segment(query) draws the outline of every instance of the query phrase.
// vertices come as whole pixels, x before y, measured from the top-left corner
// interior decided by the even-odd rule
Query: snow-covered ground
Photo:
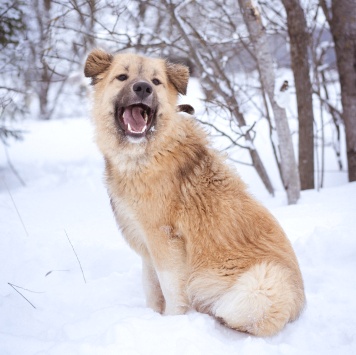
[[[193,311],[181,316],[162,316],[145,307],[145,302],[141,284],[141,270],[140,259],[125,243],[116,228],[102,178],[103,162],[92,140],[92,128],[89,119],[66,120],[27,123],[28,134],[23,142],[13,142],[8,150],[13,164],[27,185],[23,187],[9,168],[4,150],[0,151],[0,355],[48,354],[53,355],[89,354],[151,355],[290,354],[356,354],[356,184],[343,184],[318,191],[305,191],[298,205],[286,207],[284,195],[281,191],[274,199],[259,191],[257,179],[250,168],[241,169],[242,176],[249,183],[251,191],[269,207],[285,229],[295,248],[305,280],[307,307],[299,320],[290,324],[277,336],[269,338],[258,338],[229,330],[210,317]]]

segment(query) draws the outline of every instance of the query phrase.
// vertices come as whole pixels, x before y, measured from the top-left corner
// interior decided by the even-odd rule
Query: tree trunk
[[[348,165],[348,171],[349,181],[356,181],[356,5],[355,1],[349,0],[332,0],[332,18],[330,22],[329,21],[335,45],[336,56],[341,88],[341,95],[343,110],[342,116],[345,125],[346,137],[346,142]]]
[[[299,170],[301,186],[301,190],[313,189],[315,185],[314,180],[314,142],[313,125],[314,121],[312,99],[312,88],[309,74],[308,49],[309,35],[307,30],[307,26],[303,10],[299,0],[281,0],[286,10],[287,18],[288,32],[290,40],[291,63],[294,76],[297,99],[299,126]]]
[[[285,109],[277,102],[274,92],[275,86],[275,78],[273,66],[273,59],[269,49],[266,33],[262,23],[260,15],[258,11],[254,6],[252,0],[238,0],[243,17],[249,33],[251,41],[253,45],[261,80],[262,85],[266,91],[268,97],[273,111],[278,138],[280,158],[280,163],[282,175],[282,180],[287,193],[288,203],[293,204],[297,202],[300,196],[300,184],[297,165],[294,153],[293,145]]]

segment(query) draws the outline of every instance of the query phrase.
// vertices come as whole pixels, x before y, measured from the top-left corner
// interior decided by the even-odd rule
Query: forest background
[[[356,354],[356,185],[355,181],[356,0],[271,0],[267,1],[217,0],[96,1],[0,0],[0,355],[61,355],[65,354],[186,355],[237,355]],[[146,307],[141,280],[141,260],[129,247],[117,229],[103,179],[104,162],[93,140],[94,129],[90,117],[92,87],[83,72],[86,56],[95,46],[111,52],[133,51],[187,64],[192,72],[187,94],[178,102],[191,104],[196,109],[196,118],[204,124],[213,146],[227,153],[228,162],[248,185],[249,191],[269,209],[284,229],[295,250],[303,276],[307,301],[307,305],[299,320],[289,324],[276,337],[258,338],[228,329],[212,317],[192,310],[181,316],[163,316]]]
[[[88,87],[82,72],[86,55],[97,46],[112,52],[131,51],[162,57],[189,65],[192,76],[198,78],[203,92],[205,114],[198,117],[208,128],[212,135],[225,138],[221,148],[228,151],[230,160],[253,167],[270,194],[274,194],[276,185],[283,184],[289,204],[298,202],[301,190],[324,187],[327,173],[346,172],[349,181],[356,181],[356,4],[354,0],[314,0],[310,1],[288,0],[255,1],[245,0],[151,0],[141,1],[83,0],[56,1],[46,0],[7,0],[0,3],[0,138],[4,145],[9,144],[11,137],[27,139],[21,123],[28,117],[46,120],[79,116],[87,103]],[[269,155],[262,154],[255,144],[259,126],[269,133]],[[278,169],[279,182],[274,181],[266,166],[266,159]],[[327,154],[333,154],[335,164],[326,167]]]

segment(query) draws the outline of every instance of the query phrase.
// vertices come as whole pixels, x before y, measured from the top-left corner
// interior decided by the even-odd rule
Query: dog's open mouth
[[[116,107],[116,118],[121,128],[127,136],[135,137],[139,138],[145,136],[150,129],[152,125],[154,119],[155,111],[148,106],[143,104],[136,104],[125,107]]]

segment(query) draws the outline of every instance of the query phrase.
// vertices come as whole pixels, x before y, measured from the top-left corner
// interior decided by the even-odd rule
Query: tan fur
[[[167,314],[181,314],[191,307],[215,316],[231,328],[261,336],[273,335],[283,328],[286,323],[297,318],[304,305],[303,283],[298,264],[290,243],[278,223],[267,210],[249,195],[244,184],[235,172],[224,163],[224,159],[208,145],[205,132],[191,117],[178,113],[176,108],[178,93],[185,93],[188,80],[188,71],[184,66],[168,64],[163,60],[148,58],[126,53],[115,55],[109,63],[101,58],[112,58],[96,50],[89,55],[85,71],[88,76],[96,78],[93,110],[97,143],[106,161],[106,178],[108,190],[115,216],[124,236],[130,245],[143,259],[143,274],[147,305],[159,312]],[[119,94],[129,89],[135,80],[144,80],[150,83],[157,77],[162,84],[152,87],[158,102],[157,120],[153,130],[138,143],[134,143],[118,130],[114,117],[114,104]],[[127,73],[128,79],[122,82],[116,79],[121,73]]]

